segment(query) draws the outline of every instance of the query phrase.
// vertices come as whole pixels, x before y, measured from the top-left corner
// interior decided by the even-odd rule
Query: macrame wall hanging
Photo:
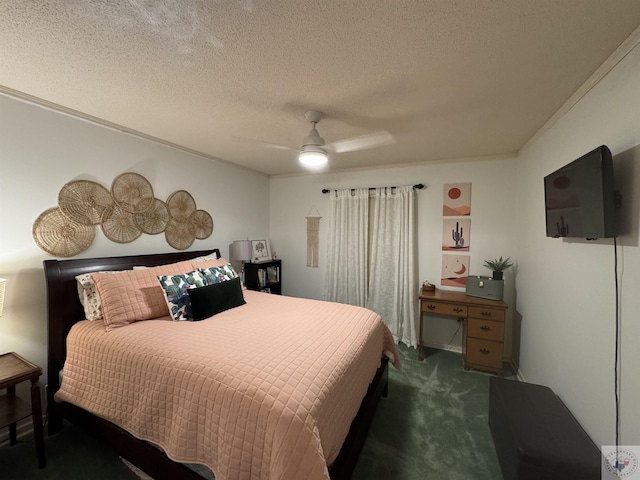
[[[153,189],[148,180],[138,173],[128,172],[115,177],[110,190],[96,182],[85,180],[72,181],[63,186],[58,195],[58,206],[45,211],[34,222],[32,234],[37,245],[46,252],[54,256],[67,257],[74,256],[89,248],[95,237],[96,226],[100,226],[105,237],[116,243],[131,243],[143,234],[155,235],[164,232],[167,243],[178,251],[189,248],[195,240],[208,238],[212,234],[214,225],[210,213],[197,209],[195,200],[187,191],[179,190],[170,195],[165,202],[155,197]]]
[[[307,223],[307,267],[317,268],[319,265],[318,261],[319,253],[319,229],[321,216],[315,205],[313,205],[306,217]],[[315,215],[313,214],[315,209]]]

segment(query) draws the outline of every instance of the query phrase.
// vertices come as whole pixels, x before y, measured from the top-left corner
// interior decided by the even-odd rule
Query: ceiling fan
[[[306,137],[303,139],[301,148],[298,149],[286,146],[249,139],[242,137],[232,137],[233,140],[248,143],[258,144],[269,148],[273,148],[299,151],[298,159],[303,165],[314,168],[323,166],[328,160],[327,150],[337,153],[344,153],[353,151],[362,150],[395,143],[394,137],[388,131],[379,131],[326,144],[324,139],[320,135],[317,130],[316,126],[324,117],[323,113],[316,111],[306,111],[305,118],[311,125],[311,129]]]

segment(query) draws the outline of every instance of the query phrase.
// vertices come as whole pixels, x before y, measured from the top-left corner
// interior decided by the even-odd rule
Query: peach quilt
[[[355,415],[385,353],[398,368],[399,357],[391,334],[378,315],[366,309],[342,304],[244,291],[247,303],[200,322],[172,322],[169,317],[138,322],[106,332],[103,322],[85,321],[75,324],[67,338],[67,354],[62,385],[55,398],[78,406],[120,426],[135,436],[160,446],[175,461],[207,465],[214,473],[217,480],[246,479],[312,480],[329,478],[327,468],[336,458]]]

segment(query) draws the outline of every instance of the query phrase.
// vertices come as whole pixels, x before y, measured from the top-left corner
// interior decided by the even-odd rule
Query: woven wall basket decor
[[[88,249],[95,237],[95,227],[78,223],[71,220],[63,214],[59,207],[55,207],[47,210],[40,215],[33,224],[32,234],[34,239],[39,248],[54,256],[65,257],[72,257]]]
[[[154,194],[153,189],[149,181],[141,175],[131,172],[127,172],[116,177],[112,183],[111,191],[113,198],[117,205],[127,212],[134,213],[144,212],[151,207],[154,201]]]
[[[188,221],[192,223],[195,233],[195,238],[200,240],[208,238],[212,234],[214,226],[213,220],[210,214],[203,210],[195,210],[189,217]]]
[[[84,225],[99,225],[104,209],[114,203],[108,189],[96,182],[85,180],[76,180],[68,183],[63,186],[58,195],[58,205],[63,214],[71,220]]]
[[[185,219],[187,218],[196,211],[196,203],[191,194],[184,190],[179,190],[170,195],[167,200],[167,204],[171,218],[181,218]]]
[[[190,247],[196,239],[195,228],[193,223],[186,218],[179,217],[177,218],[171,218],[167,224],[165,230],[165,237],[168,244],[178,250],[184,250]]]
[[[34,223],[32,233],[36,244],[44,251],[54,256],[69,257],[79,254],[90,246],[95,238],[95,226],[99,225],[106,238],[114,242],[123,244],[132,242],[144,234],[155,235],[164,232],[168,244],[175,249],[182,250],[189,248],[196,239],[202,240],[211,236],[214,228],[213,219],[207,211],[197,209],[195,200],[190,193],[184,190],[175,191],[168,197],[166,202],[154,197],[153,187],[145,177],[133,172],[127,172],[115,177],[110,190],[96,182],[88,180],[76,180],[66,183],[58,193],[58,206],[42,213]]]
[[[165,229],[170,217],[168,208],[165,202],[155,198],[151,207],[145,211],[140,213],[134,213],[133,216],[135,225],[145,234],[154,235],[162,233]]]
[[[141,236],[142,232],[136,225],[134,221],[134,214],[123,209],[117,205],[113,205],[105,209],[102,216],[101,223],[101,227],[104,234],[109,240],[118,243],[129,243]]]

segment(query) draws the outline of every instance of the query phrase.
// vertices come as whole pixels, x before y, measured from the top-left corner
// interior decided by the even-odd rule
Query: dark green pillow
[[[240,278],[235,278],[230,280],[193,289],[187,290],[191,303],[191,307],[194,321],[202,320],[229,309],[242,305],[246,303],[243,296]]]

